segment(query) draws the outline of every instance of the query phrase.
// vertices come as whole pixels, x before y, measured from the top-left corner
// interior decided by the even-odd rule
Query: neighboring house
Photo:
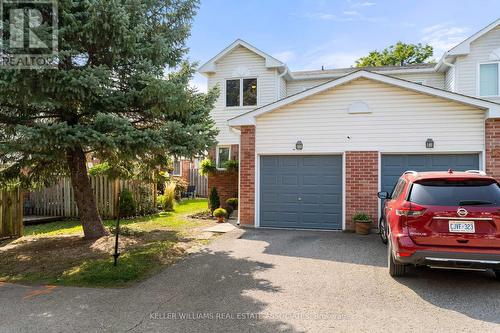
[[[209,187],[215,186],[226,195],[239,189],[240,206],[239,221],[242,225],[261,227],[353,229],[352,216],[358,212],[366,212],[375,219],[380,216],[380,203],[375,194],[381,190],[391,191],[398,177],[406,170],[483,170],[500,179],[500,68],[500,20],[497,20],[446,53],[438,63],[396,67],[360,68],[291,72],[284,63],[242,40],[237,40],[198,69],[208,78],[208,88],[220,85],[221,93],[212,114],[219,130],[218,145],[210,152],[220,168],[228,158],[240,159],[239,177],[229,178],[223,171],[209,177]]]

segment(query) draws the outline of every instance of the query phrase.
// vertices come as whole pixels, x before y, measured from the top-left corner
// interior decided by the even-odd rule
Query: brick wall
[[[363,152],[359,151],[350,151],[345,153],[346,165],[345,175],[346,181],[346,229],[350,230],[354,229],[354,223],[352,219],[355,214],[361,212],[366,213],[371,216],[374,222],[374,227],[378,225],[376,223],[378,215],[378,201],[377,197],[378,187],[378,152],[374,151],[369,151]]]
[[[181,160],[181,176],[189,185],[189,173],[191,162],[190,160]]]
[[[240,159],[240,189],[239,214],[240,224],[245,225],[254,225],[255,189],[255,126],[242,126],[241,129],[240,140],[241,144]]]
[[[225,201],[229,198],[238,197],[238,174],[234,172],[218,171],[208,176],[208,189],[210,193],[212,187],[216,187],[218,193],[220,198],[221,204],[223,206],[225,205]],[[239,145],[231,145],[231,159],[238,160],[239,150]],[[215,163],[216,159],[216,149],[214,146],[209,152],[209,156]]]
[[[500,181],[500,119],[487,119],[485,123],[485,148],[486,166],[486,170],[487,174],[495,178]]]

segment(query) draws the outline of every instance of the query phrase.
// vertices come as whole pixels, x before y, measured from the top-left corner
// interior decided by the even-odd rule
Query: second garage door
[[[479,169],[479,154],[399,154],[395,155],[391,154],[389,155],[382,155],[381,162],[381,191],[391,192],[393,187],[403,172],[408,170],[419,171],[445,171],[449,169],[460,171],[475,169]]]
[[[342,229],[342,157],[336,155],[330,156],[317,155],[313,156],[262,156],[260,160],[260,226],[267,227],[317,229]]]

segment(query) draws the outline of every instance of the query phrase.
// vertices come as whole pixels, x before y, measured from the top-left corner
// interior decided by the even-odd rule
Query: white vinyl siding
[[[445,74],[445,86],[444,88],[449,91],[455,92],[455,68],[453,67],[447,70]]]
[[[437,73],[419,73],[397,74],[388,75],[390,76],[418,83],[437,88],[441,89],[445,89],[445,78],[444,73],[435,72]],[[382,71],[380,74],[384,74]]]
[[[283,99],[283,98],[287,97],[287,84],[286,80],[282,77],[280,78],[279,79],[280,83],[279,90],[279,99]]]
[[[477,96],[479,93],[478,85],[479,73],[478,74],[479,68],[478,64],[491,61],[490,56],[492,52],[500,47],[500,27],[497,27],[471,43],[470,48],[470,52],[468,55],[458,57],[456,61],[456,92],[459,93],[472,96]],[[485,98],[495,102],[500,102],[500,97],[487,97]]]
[[[289,81],[287,85],[287,91],[286,89],[287,96],[293,95],[297,93],[299,93],[305,90],[326,82],[327,82],[333,79],[316,79],[312,80],[297,80]]]
[[[473,107],[397,87],[367,79],[358,79],[346,84],[299,101],[258,117],[256,124],[256,152],[269,154],[294,153],[294,144],[300,139],[303,143],[302,153],[335,153],[353,150],[369,150],[387,152],[479,152],[484,150],[484,111]],[[347,111],[352,102],[365,102],[370,108],[371,114],[349,114]],[[435,143],[435,149],[425,149],[425,141],[431,137]]]
[[[235,107],[226,107],[226,102],[225,85],[227,79],[252,78],[257,78],[257,107],[270,103],[276,100],[277,88],[277,69],[269,69],[265,67],[265,59],[244,47],[241,46],[236,48],[217,62],[217,72],[208,75],[208,89],[218,85],[220,88],[220,95],[211,114],[219,131],[217,138],[219,144],[227,145],[239,143],[239,137],[238,133],[228,127],[227,120],[255,108],[255,106]]]

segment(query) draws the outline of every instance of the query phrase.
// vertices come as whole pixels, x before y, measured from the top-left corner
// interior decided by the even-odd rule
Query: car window
[[[396,185],[393,190],[391,194],[391,199],[398,199],[401,194],[403,190],[406,183],[404,179],[399,179],[398,183]]]
[[[410,201],[418,204],[427,205],[453,206],[472,205],[500,205],[500,187],[495,181],[489,180],[427,180],[413,184],[409,198]]]

